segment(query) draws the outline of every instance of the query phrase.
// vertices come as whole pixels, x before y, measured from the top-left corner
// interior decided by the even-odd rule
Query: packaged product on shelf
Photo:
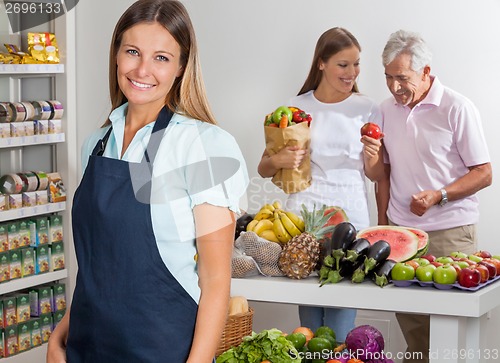
[[[10,250],[9,252],[10,266],[10,279],[12,280],[17,279],[22,277],[22,276],[21,253],[19,249],[14,249],[16,250]]]
[[[57,100],[49,100],[47,101],[51,107],[51,114],[48,120],[61,119],[64,113],[64,108],[62,104],[62,103]]]
[[[26,110],[24,106],[21,102],[11,102],[12,114],[12,119],[11,124],[16,122],[18,123],[26,120]]]
[[[17,221],[12,221],[7,223],[8,243],[9,247],[8,248],[9,250],[13,250],[19,248],[20,244],[19,222]]]
[[[55,119],[51,120],[48,120],[48,133],[51,134],[58,134],[62,133],[62,123],[61,119]]]
[[[53,317],[53,328],[54,330],[57,325],[62,319],[63,318],[66,311],[65,310],[61,310],[52,313]]]
[[[3,296],[2,300],[3,306],[3,314],[4,328],[17,324],[16,303],[17,305],[15,296]]]
[[[48,120],[50,117],[52,112],[52,108],[50,104],[46,101],[40,100],[36,100],[38,101],[33,101],[31,102],[33,105],[35,109],[35,120]]]
[[[12,121],[13,115],[12,107],[10,103],[11,102],[0,102],[0,123],[9,123]],[[10,128],[9,131],[10,133]]]
[[[31,236],[30,225],[30,221],[26,219],[23,219],[18,222],[19,227],[18,232],[19,230],[19,247],[27,247],[31,245]]]
[[[31,237],[31,246],[34,247],[41,245],[48,244],[49,242],[49,219],[45,216],[38,216],[31,219],[30,229]]]
[[[0,138],[10,138],[11,136],[11,128],[10,123],[0,123]]]
[[[39,33],[30,32],[28,35],[28,46],[29,54],[36,60],[45,63],[59,63],[59,52],[55,35],[52,33]]]
[[[34,248],[30,247],[25,248],[21,249],[21,257],[22,271],[23,277],[26,277],[31,276],[35,274],[35,252]]]
[[[37,192],[35,191],[31,192],[26,192],[22,193],[22,206],[25,207],[33,207],[37,205]]]
[[[44,273],[49,272],[50,268],[49,257],[49,246],[47,245],[41,245],[35,248],[35,262],[36,260],[35,267],[35,274],[40,274]]]
[[[54,172],[52,173],[48,173],[47,175],[49,182],[49,202],[53,203],[65,201],[66,199],[66,190],[61,177],[59,173]]]
[[[52,313],[47,313],[49,314],[44,314],[40,315],[41,332],[42,336],[42,342],[44,343],[48,342],[49,339],[52,332],[53,322]]]
[[[4,251],[6,252],[0,252],[0,282],[10,281],[10,268],[9,251]]]
[[[37,190],[39,185],[39,181],[38,178],[35,173],[30,171],[30,172],[19,173],[17,174],[21,176],[21,178],[26,185],[26,192],[32,192]]]
[[[25,118],[24,121],[33,120],[35,116],[35,109],[31,102],[27,101],[21,101],[20,103],[23,105],[26,112]]]
[[[6,327],[5,330],[5,357],[13,356],[19,352],[18,337],[18,332],[17,325],[11,325],[13,326]]]
[[[8,236],[7,224],[5,223],[1,223],[0,226],[0,252],[3,252],[8,250],[9,249]]]
[[[62,241],[60,242],[54,242],[50,245],[50,249],[51,259],[50,257],[52,271],[55,271],[60,270],[65,268],[65,266],[64,245]]]
[[[32,288],[29,292],[31,317],[32,316],[38,317],[44,314],[51,313],[52,311],[52,299],[53,301],[52,292],[52,288],[49,286],[39,286]]]
[[[19,348],[19,352],[22,352],[31,349],[32,345],[31,340],[31,325],[32,324],[27,321],[18,324],[18,336]]]
[[[22,137],[26,136],[26,132],[24,122],[12,122],[14,123],[10,123],[10,133],[11,137]]]
[[[9,210],[18,209],[18,208],[22,208],[22,194],[9,194],[8,196],[8,200]]]
[[[50,242],[58,242],[63,240],[63,217],[60,215],[55,214],[57,215],[50,215],[49,218],[50,240]]]
[[[32,317],[29,322],[30,322],[31,326],[31,337],[32,347],[34,347],[42,345],[42,337],[41,324],[40,319],[36,317]]]
[[[35,192],[36,198],[36,205],[43,205],[48,203],[48,191],[46,190],[40,190],[42,191],[37,191]]]
[[[0,192],[3,194],[16,194],[21,192],[23,185],[22,179],[18,175],[14,173],[9,173],[11,174],[6,174],[1,176],[0,179]]]
[[[22,322],[28,321],[30,318],[30,297],[28,293],[19,293],[21,294],[16,294],[16,310],[17,322],[18,324]]]
[[[46,173],[42,171],[37,171],[39,172],[32,172],[36,175],[38,182],[38,186],[36,190],[41,191],[47,190],[49,181]]]
[[[44,135],[48,134],[48,120],[36,120],[35,123],[35,133],[38,135]]]
[[[31,136],[35,135],[35,122],[32,120],[28,121],[23,122],[25,131],[25,136]]]
[[[53,304],[55,311],[65,310],[66,308],[66,287],[64,283],[57,283],[52,286],[54,299]]]

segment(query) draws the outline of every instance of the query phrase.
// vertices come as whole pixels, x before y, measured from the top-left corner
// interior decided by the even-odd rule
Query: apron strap
[[[160,112],[154,125],[153,128],[148,145],[145,150],[143,160],[144,163],[144,159],[148,164],[152,164],[156,156],[163,135],[159,131],[165,130],[169,123],[173,115],[173,112],[165,106],[164,106]],[[103,138],[98,141],[95,146],[92,152],[92,155],[99,156],[103,155],[109,138],[112,131],[112,125]]]

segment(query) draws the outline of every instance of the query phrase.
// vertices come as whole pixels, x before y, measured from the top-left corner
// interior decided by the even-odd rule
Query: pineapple
[[[305,229],[303,233],[294,237],[288,242],[284,246],[278,261],[278,266],[283,273],[290,278],[297,279],[302,279],[308,277],[315,268],[319,260],[321,251],[321,245],[319,241],[328,233],[332,231],[336,227],[332,226],[323,227],[334,212],[324,215],[327,206],[325,205],[318,211],[315,206],[311,213],[303,204],[301,214],[305,224]]]

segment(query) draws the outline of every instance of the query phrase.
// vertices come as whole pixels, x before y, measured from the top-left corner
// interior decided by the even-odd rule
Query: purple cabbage
[[[386,360],[382,352],[384,348],[384,339],[380,331],[371,325],[361,325],[351,330],[348,334],[345,341],[346,347],[351,353],[355,354],[358,359],[372,363],[391,362]]]

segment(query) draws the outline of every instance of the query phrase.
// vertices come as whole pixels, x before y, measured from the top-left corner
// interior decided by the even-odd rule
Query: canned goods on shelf
[[[13,114],[12,118],[12,122],[21,122],[26,120],[26,114],[27,114],[25,106],[20,102],[11,102]]]
[[[7,123],[12,121],[13,112],[11,104],[8,102],[0,102],[0,123]]]
[[[51,115],[49,119],[61,119],[63,115],[64,111],[63,105],[58,101],[56,100],[49,100],[47,102],[50,104],[51,108]]]
[[[11,174],[7,174],[0,177],[0,192],[4,194],[18,194],[22,192],[23,186],[23,181],[22,179],[19,175],[12,173]]]
[[[36,190],[40,191],[42,190],[46,190],[48,186],[49,182],[48,177],[46,173],[42,171],[36,171],[38,172],[33,171],[32,172],[37,178],[38,182],[38,186]]]
[[[33,101],[31,102],[35,109],[35,119],[38,120],[48,120],[50,117],[52,113],[52,108],[50,104],[46,101],[40,100],[36,100],[38,101]]]
[[[34,107],[32,103],[27,101],[21,101],[20,103],[23,105],[26,111],[25,121],[31,120],[34,120],[36,112]]]

